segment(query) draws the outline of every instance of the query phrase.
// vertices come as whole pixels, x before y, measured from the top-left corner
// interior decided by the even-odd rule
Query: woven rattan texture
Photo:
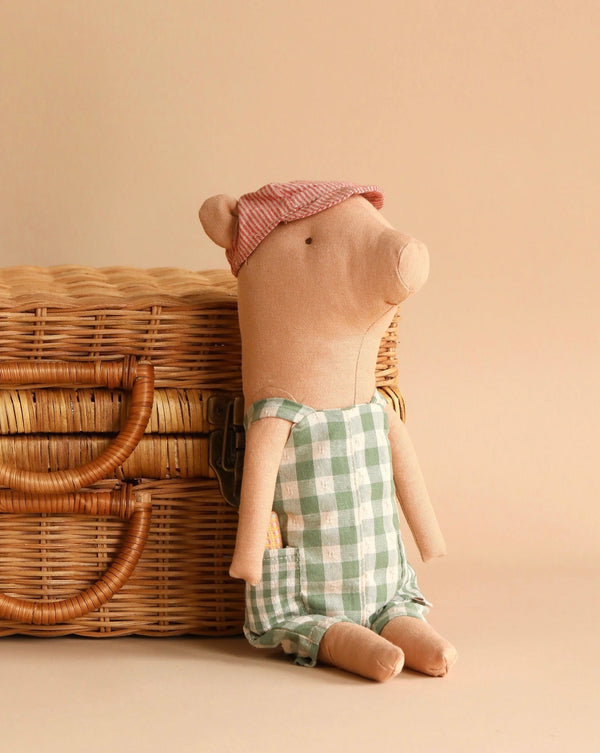
[[[16,267],[0,269],[0,360],[38,359],[75,361],[112,360],[132,355],[149,361],[155,366],[155,386],[160,387],[241,390],[241,341],[237,316],[237,282],[230,272],[222,270],[199,272],[174,268],[139,269],[126,267],[96,268],[72,265],[50,267]],[[397,318],[381,343],[377,367],[377,384],[393,383],[397,375],[396,350]]]
[[[51,515],[84,515],[99,518],[109,517],[127,521],[129,525],[123,543],[110,565],[100,578],[78,593],[51,601],[24,599],[19,595],[0,594],[0,617],[13,622],[40,625],[53,625],[72,621],[83,616],[107,603],[119,590],[133,573],[144,548],[151,525],[151,501],[149,492],[133,493],[131,485],[123,485],[120,490],[53,494],[32,494],[0,489],[0,513],[18,515],[28,514]]]
[[[201,435],[157,435],[144,435],[130,455],[123,463],[106,472],[103,476],[123,480],[147,477],[169,479],[174,478],[215,477],[208,463],[208,438]],[[0,457],[4,465],[34,472],[49,472],[66,471],[92,462],[111,445],[112,437],[105,435],[40,435],[20,435],[0,436]]]
[[[230,579],[228,572],[235,541],[238,513],[222,501],[216,482],[196,480],[189,481],[150,480],[141,482],[136,489],[150,492],[152,500],[152,519],[147,541],[134,573],[120,590],[103,606],[87,615],[61,625],[32,625],[0,620],[0,636],[18,634],[53,636],[71,634],[100,637],[134,634],[161,636],[189,633],[201,635],[223,635],[240,633],[244,617],[243,583]],[[121,520],[80,515],[33,515],[0,514],[0,591],[19,597],[44,601],[62,599],[90,586],[107,570],[121,546],[127,525]],[[98,482],[93,489],[114,489],[114,482]]]
[[[128,355],[151,361],[155,368],[156,386],[171,386],[222,389],[226,384],[232,389],[241,389],[240,361],[241,345],[238,321],[235,279],[226,271],[198,272],[167,268],[144,270],[120,267],[101,269],[77,266],[16,267],[0,270],[0,360],[44,359],[73,361],[108,360],[120,359]]]
[[[0,389],[0,434],[71,433],[85,432],[94,433],[115,433],[120,431],[129,412],[131,403],[131,393],[123,390],[89,389]],[[208,421],[208,400],[215,392],[190,389],[163,388],[155,390],[151,415],[145,430],[145,434],[185,434],[208,433],[211,427]]]
[[[237,280],[226,270],[194,271],[170,267],[147,269],[120,266],[103,268],[98,268],[76,265],[45,266],[19,266],[0,269],[0,310],[30,310],[37,307],[50,309],[77,310],[87,307],[96,311],[119,309],[142,309],[156,305],[168,307],[185,305],[190,308],[196,306],[205,307],[216,301],[236,300]]]

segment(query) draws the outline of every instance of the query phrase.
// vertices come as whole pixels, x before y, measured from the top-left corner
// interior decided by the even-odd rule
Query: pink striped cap
[[[325,210],[357,194],[362,195],[378,209],[382,208],[384,201],[383,191],[378,186],[364,186],[351,183],[333,181],[327,182],[293,181],[288,183],[269,183],[253,193],[244,194],[239,200],[237,208],[238,216],[237,230],[231,247],[225,251],[233,273],[236,277],[239,269],[266,236],[278,225],[307,217]]]

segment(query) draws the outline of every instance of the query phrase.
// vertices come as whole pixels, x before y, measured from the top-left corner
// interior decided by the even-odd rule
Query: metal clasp
[[[214,395],[208,399],[208,421],[212,428],[209,437],[209,464],[217,476],[222,495],[228,503],[237,508],[239,508],[245,445],[245,433],[243,424],[244,414],[244,400],[242,395]]]

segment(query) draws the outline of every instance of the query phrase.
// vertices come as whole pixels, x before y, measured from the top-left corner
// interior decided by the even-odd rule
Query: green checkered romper
[[[245,417],[246,430],[254,421],[267,417],[278,417],[292,422],[293,426],[283,453],[276,484],[273,508],[279,518],[284,548],[264,550],[262,581],[256,587],[247,585],[245,635],[253,646],[268,648],[281,646],[286,653],[295,654],[297,664],[313,666],[316,662],[320,642],[327,629],[337,622],[351,621],[368,627],[379,633],[394,616],[409,616],[424,619],[430,605],[419,591],[414,570],[407,562],[399,530],[398,508],[395,499],[385,400],[376,392],[371,402],[342,409],[316,410],[286,399],[274,398],[259,401],[251,406]]]

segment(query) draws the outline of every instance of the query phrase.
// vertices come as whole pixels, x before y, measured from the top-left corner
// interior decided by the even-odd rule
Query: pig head
[[[426,246],[395,230],[372,204],[362,196],[357,195],[312,216],[279,225],[269,233],[238,271],[238,304],[243,346],[243,370],[244,392],[247,405],[266,397],[286,397],[316,409],[342,407],[371,400],[375,387],[375,367],[380,340],[387,329],[399,304],[422,286],[428,276],[429,260]],[[229,200],[229,210],[235,212],[234,200]]]

